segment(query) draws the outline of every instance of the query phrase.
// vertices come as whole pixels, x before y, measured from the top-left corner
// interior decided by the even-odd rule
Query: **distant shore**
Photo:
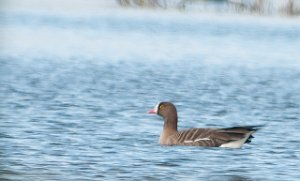
[[[295,16],[300,15],[300,0],[116,0],[119,5],[123,7],[145,8],[168,9],[177,9],[183,11],[196,11],[207,12],[205,11],[213,12],[217,12],[242,13],[252,14],[269,15],[276,15]]]
[[[164,11],[186,13],[214,14],[219,15],[231,14],[236,15],[272,16],[277,17],[281,16],[284,17],[300,17],[300,0],[116,0],[112,1],[102,0],[42,0],[44,1],[36,0],[1,0],[0,12],[6,12],[10,11],[21,12],[28,11],[43,12],[59,14],[92,14],[103,13],[108,11],[124,9],[131,10],[147,10]]]

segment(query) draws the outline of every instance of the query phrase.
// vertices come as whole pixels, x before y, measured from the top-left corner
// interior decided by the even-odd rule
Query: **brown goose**
[[[177,112],[176,108],[172,103],[168,102],[161,102],[153,109],[148,111],[148,113],[153,114],[157,114],[163,117],[164,123],[163,132],[161,133],[159,143],[162,145],[176,145],[195,146],[218,147],[241,148],[244,143],[250,143],[252,138],[253,138],[252,134],[262,126],[248,126],[225,128],[218,129],[208,128],[194,128],[186,130],[180,131],[177,130]]]

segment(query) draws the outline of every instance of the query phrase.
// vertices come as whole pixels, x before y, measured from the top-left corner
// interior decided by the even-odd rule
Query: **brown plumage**
[[[164,123],[163,132],[161,133],[159,143],[162,145],[176,145],[195,146],[222,147],[239,148],[245,143],[251,142],[252,134],[259,129],[260,126],[248,126],[225,128],[218,129],[208,128],[194,128],[186,130],[180,131],[177,130],[177,124],[178,120],[176,107],[172,103],[168,102],[160,102],[154,109],[149,111],[148,113],[153,114],[157,114],[163,117]]]

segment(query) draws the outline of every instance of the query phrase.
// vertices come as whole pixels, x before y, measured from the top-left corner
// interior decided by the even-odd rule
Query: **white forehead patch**
[[[158,112],[159,104],[161,103],[158,103],[155,107],[154,109],[157,114]]]

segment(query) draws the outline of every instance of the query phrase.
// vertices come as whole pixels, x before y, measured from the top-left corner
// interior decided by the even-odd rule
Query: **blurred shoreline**
[[[213,14],[218,15],[236,15],[257,16],[280,17],[300,17],[300,0],[115,0],[111,1],[103,0],[45,0],[42,1],[38,0],[24,0],[20,1],[16,0],[0,0],[0,12],[11,11],[30,11],[56,13],[60,14],[65,13],[79,14],[86,13],[90,14],[93,13],[99,13],[121,9],[146,11],[150,10],[186,13]]]
[[[300,15],[300,0],[116,0],[120,6],[125,7],[143,8],[168,9],[177,9],[181,11],[187,11],[208,12],[212,12],[219,13],[217,12],[225,13],[248,14],[271,15],[276,15],[295,16]]]

